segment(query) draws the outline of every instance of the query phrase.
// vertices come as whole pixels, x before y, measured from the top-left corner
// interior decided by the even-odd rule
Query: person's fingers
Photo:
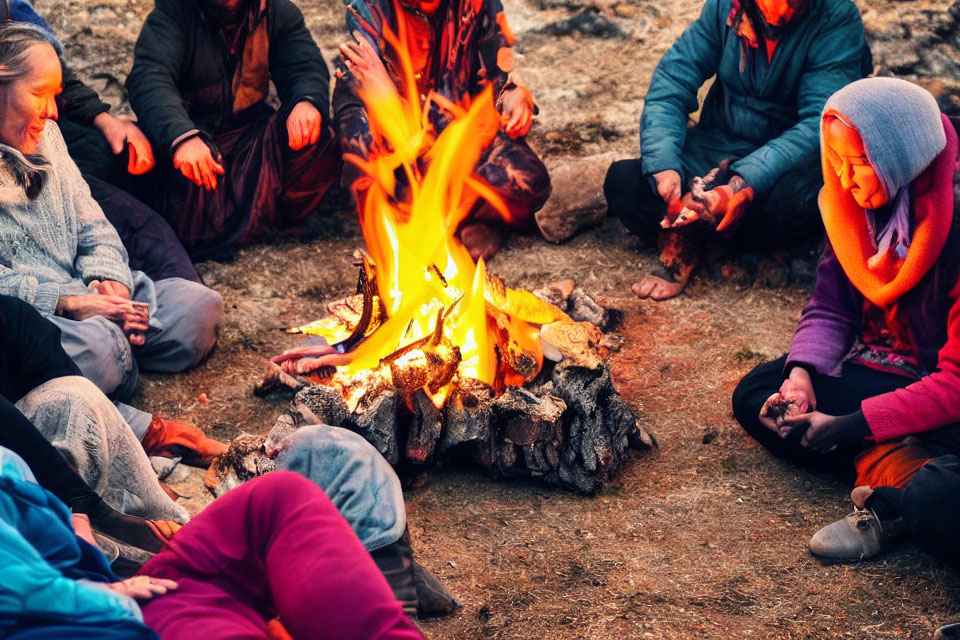
[[[305,140],[307,136],[306,129],[306,123],[302,117],[298,117],[295,123],[298,145],[298,149],[304,148],[305,144]]]
[[[791,425],[802,424],[809,423],[812,415],[811,413],[798,413],[796,414],[788,414],[784,415],[784,422]]]
[[[320,137],[322,126],[322,121],[320,117],[313,117],[310,123],[310,131],[308,143],[309,145],[313,145],[317,143]]]
[[[676,228],[686,226],[700,220],[701,216],[699,212],[688,208],[683,214],[677,217],[677,219],[673,222],[672,227]]]
[[[130,150],[130,158],[128,167],[128,171],[134,175],[142,175],[153,169],[155,165],[155,159],[148,141],[143,136],[133,136],[128,141],[128,146]]]
[[[194,172],[192,163],[181,162],[177,168],[180,170],[183,176],[195,184],[199,184]]]
[[[533,120],[533,114],[528,108],[525,112],[525,115],[523,123],[520,129],[520,136],[525,136],[529,131],[532,126]]]
[[[768,429],[772,431],[778,431],[778,426],[774,421],[767,417],[760,417],[759,420],[762,425]]]
[[[207,190],[212,190],[212,172],[209,168],[206,159],[197,163],[195,170],[199,178],[202,187]]]
[[[295,151],[300,150],[300,142],[297,128],[295,118],[291,117],[287,121],[288,144],[291,149]]]
[[[111,127],[111,134],[104,136],[108,143],[114,155],[118,155],[124,150],[124,146],[126,141],[126,137],[120,128],[115,128]]]
[[[131,345],[136,346],[143,346],[145,343],[145,335],[141,333],[128,333],[128,339]]]
[[[145,333],[149,328],[148,324],[136,319],[127,318],[123,326],[124,331],[126,332]]]
[[[519,123],[522,116],[519,109],[515,109],[511,114],[506,126],[505,129],[508,133],[513,133],[516,129]]]
[[[355,66],[363,66],[364,61],[361,53],[354,42],[348,42],[340,45],[340,52],[348,66],[352,65]]]
[[[178,589],[179,585],[176,581],[172,580],[159,578],[155,578],[151,577],[150,579],[153,584],[159,585],[164,587],[169,590],[173,590]]]

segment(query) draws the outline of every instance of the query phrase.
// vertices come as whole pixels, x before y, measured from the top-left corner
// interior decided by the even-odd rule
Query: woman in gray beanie
[[[741,381],[733,396],[734,413],[747,432],[774,453],[798,462],[856,471],[853,514],[816,532],[809,547],[817,557],[838,561],[856,561],[877,554],[907,533],[929,550],[960,567],[960,549],[952,538],[960,525],[960,330],[960,202],[957,134],[928,91],[903,80],[872,77],[852,83],[828,99],[820,125],[824,186],[818,199],[828,238],[812,297],[802,315],[788,355],[756,368]]]

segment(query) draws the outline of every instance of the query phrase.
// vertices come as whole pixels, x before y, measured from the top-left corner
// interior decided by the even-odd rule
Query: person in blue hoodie
[[[822,182],[818,152],[820,115],[827,98],[842,87],[866,75],[871,65],[859,11],[851,0],[706,0],[701,13],[666,53],[653,74],[640,121],[641,158],[619,161],[610,166],[604,186],[608,207],[634,233],[659,245],[661,266],[632,286],[638,297],[662,300],[681,294],[699,261],[703,241],[717,238],[764,246],[789,246],[820,229],[816,199]],[[688,126],[689,116],[698,109],[698,90],[715,74],[696,125]]]

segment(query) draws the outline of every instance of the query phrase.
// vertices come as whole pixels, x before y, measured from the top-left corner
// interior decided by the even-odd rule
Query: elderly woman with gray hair
[[[733,396],[734,414],[747,432],[774,453],[795,461],[851,469],[857,474],[851,498],[856,510],[844,519],[823,527],[810,541],[810,552],[824,559],[855,562],[882,552],[907,535],[931,552],[960,568],[960,549],[954,537],[960,525],[960,250],[960,171],[957,134],[929,91],[906,81],[892,78],[871,78],[852,83],[829,98],[821,119],[823,188],[818,197],[828,241],[811,298],[801,317],[788,355],[756,368],[741,380]]]
[[[87,379],[116,400],[128,400],[136,389],[139,369],[176,373],[200,363],[215,346],[223,302],[217,293],[197,283],[178,278],[153,281],[140,271],[130,271],[126,252],[115,230],[107,221],[69,155],[56,123],[57,114],[56,97],[61,90],[61,65],[49,34],[35,25],[19,23],[0,25],[0,211],[0,294],[14,296],[30,304],[60,328],[62,345]],[[224,447],[206,441],[195,427],[166,421],[119,403],[120,412],[145,445],[181,444],[207,461]]]

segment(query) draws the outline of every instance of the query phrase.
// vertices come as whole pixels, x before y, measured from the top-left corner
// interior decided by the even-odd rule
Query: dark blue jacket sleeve
[[[707,0],[698,19],[692,23],[666,53],[654,71],[641,118],[640,131],[643,174],[648,176],[669,169],[680,171],[682,153],[685,140],[688,115],[698,109],[698,91],[705,81],[717,72],[722,51],[721,29],[725,27],[726,13],[719,15],[729,8],[729,0]]]

